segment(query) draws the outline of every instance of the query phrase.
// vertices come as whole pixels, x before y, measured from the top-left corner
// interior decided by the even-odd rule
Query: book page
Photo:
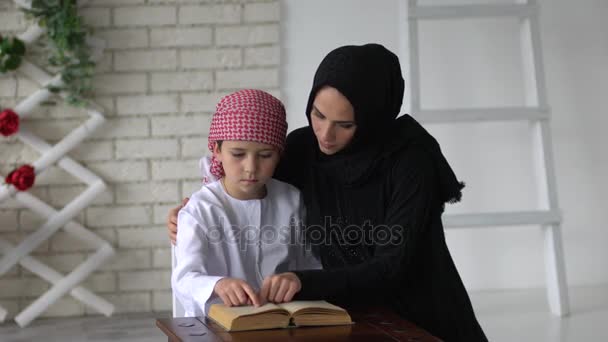
[[[278,306],[288,311],[292,314],[300,310],[305,309],[317,308],[330,310],[335,311],[345,312],[344,309],[332,304],[322,300],[318,301],[293,301],[291,302],[278,304]]]
[[[254,305],[242,306],[237,306],[229,307],[222,304],[213,304],[210,310],[210,314],[215,311],[219,311],[223,312],[233,318],[242,316],[253,315],[271,311],[280,310],[282,309],[278,306],[272,303],[268,303],[256,308]]]

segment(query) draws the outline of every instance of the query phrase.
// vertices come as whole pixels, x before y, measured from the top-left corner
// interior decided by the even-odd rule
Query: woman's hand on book
[[[292,300],[294,295],[301,290],[301,284],[300,280],[296,274],[291,272],[287,272],[265,277],[260,294],[261,301],[265,301],[277,303],[288,302]]]
[[[261,304],[259,297],[250,285],[242,279],[234,278],[221,278],[216,284],[213,291],[220,297],[226,306],[254,305],[257,307]]]

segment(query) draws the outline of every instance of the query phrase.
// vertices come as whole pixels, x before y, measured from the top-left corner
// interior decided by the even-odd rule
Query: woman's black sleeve
[[[295,272],[301,280],[302,288],[295,298],[300,300],[315,299],[325,299],[340,302],[369,301],[373,302],[379,300],[406,277],[414,255],[420,243],[420,238],[430,223],[432,212],[438,208],[436,201],[436,176],[431,162],[427,155],[417,149],[404,153],[390,172],[390,185],[392,189],[384,223],[390,229],[392,238],[390,243],[382,245],[376,243],[373,257],[363,263],[332,270],[308,270]]]

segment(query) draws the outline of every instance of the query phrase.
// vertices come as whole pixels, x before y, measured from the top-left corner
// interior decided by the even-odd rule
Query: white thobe
[[[173,291],[184,308],[186,317],[203,316],[212,303],[221,303],[221,299],[213,292],[216,283],[223,277],[241,278],[250,284],[256,291],[260,289],[264,278],[273,274],[299,269],[319,269],[322,265],[302,243],[301,229],[304,217],[304,207],[299,190],[286,183],[271,179],[266,184],[267,193],[264,199],[243,200],[235,199],[226,193],[220,181],[215,181],[204,186],[197,192],[193,194],[185,207],[178,212],[178,230],[175,254],[177,263],[173,270],[172,279]]]

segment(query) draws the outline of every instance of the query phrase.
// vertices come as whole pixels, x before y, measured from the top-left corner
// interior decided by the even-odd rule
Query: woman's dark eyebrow
[[[318,109],[313,103],[313,110],[314,110],[319,114],[324,117],[326,116],[319,110]]]
[[[332,121],[333,123],[342,124],[355,124],[355,121]],[[317,111],[317,113],[318,113],[325,118],[327,117],[313,105],[313,110]]]

